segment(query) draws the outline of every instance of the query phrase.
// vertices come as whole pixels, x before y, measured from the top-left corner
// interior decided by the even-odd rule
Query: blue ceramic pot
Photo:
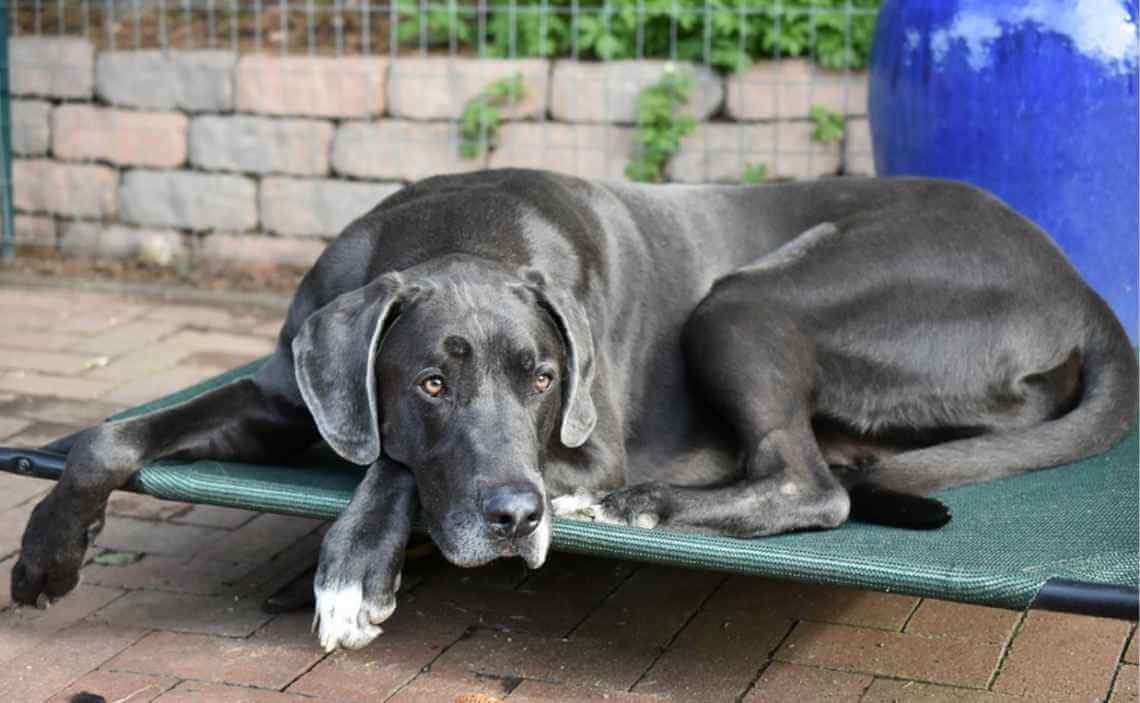
[[[1051,234],[1090,283],[1112,306],[1135,343],[1137,338],[1138,180],[1138,43],[1137,0],[884,0],[876,29],[870,67],[870,114],[876,166],[881,175],[911,174],[964,180],[993,192]]]

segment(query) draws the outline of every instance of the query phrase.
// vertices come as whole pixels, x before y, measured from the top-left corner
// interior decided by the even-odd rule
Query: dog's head
[[[546,449],[553,441],[575,448],[587,441],[597,419],[590,393],[593,364],[593,342],[582,306],[534,271],[507,272],[485,267],[460,266],[433,273],[388,273],[362,288],[346,293],[308,318],[293,343],[297,379],[303,396],[324,438],[342,457],[366,466],[384,454],[414,471],[420,498],[434,539],[450,562],[471,567],[505,556],[521,556],[533,569],[544,562],[550,538],[551,517],[542,477]]]

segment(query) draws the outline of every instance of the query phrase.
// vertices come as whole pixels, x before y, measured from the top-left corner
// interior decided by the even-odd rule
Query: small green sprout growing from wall
[[[502,117],[501,109],[517,103],[525,97],[525,84],[521,73],[517,73],[513,76],[491,82],[477,95],[468,102],[460,118],[460,157],[470,159],[479,158],[495,148]]]
[[[766,180],[766,165],[762,163],[746,163],[741,178],[741,183],[747,185],[754,185],[759,184]]]
[[[823,143],[838,142],[843,139],[845,130],[843,114],[836,112],[832,112],[820,105],[812,105],[810,109],[810,116],[815,125],[811,137],[814,141]]]
[[[680,115],[681,108],[688,103],[692,88],[692,81],[688,76],[677,71],[672,64],[666,64],[665,71],[660,81],[643,89],[637,98],[637,120],[639,132],[636,146],[625,171],[628,178],[641,182],[660,182],[664,180],[665,167],[673,156],[679,151],[682,139],[695,129],[696,122],[693,117]]]

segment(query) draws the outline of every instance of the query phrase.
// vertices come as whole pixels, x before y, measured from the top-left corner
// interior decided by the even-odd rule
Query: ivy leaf
[[[842,141],[844,134],[844,118],[842,114],[830,111],[820,105],[812,105],[810,109],[810,115],[815,125],[811,138],[815,141],[825,143]]]
[[[477,95],[467,102],[459,121],[460,129],[459,153],[462,158],[470,159],[477,158],[497,145],[502,109],[517,102],[525,97],[526,87],[521,72],[511,77],[492,81]]]
[[[758,184],[766,180],[767,175],[766,170],[766,165],[762,163],[755,164],[746,163],[741,179],[742,184],[753,185]]]
[[[618,38],[611,34],[606,34],[599,37],[594,46],[594,50],[598,57],[604,60],[609,60],[623,56],[623,44]]]

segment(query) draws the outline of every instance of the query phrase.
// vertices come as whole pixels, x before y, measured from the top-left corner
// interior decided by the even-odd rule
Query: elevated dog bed
[[[1107,454],[1068,467],[938,493],[955,515],[947,527],[930,532],[902,530],[851,522],[836,530],[798,533],[754,540],[737,540],[565,520],[554,522],[553,548],[572,552],[930,597],[1016,609],[1034,607],[1136,619],[1140,536],[1137,431]],[[127,489],[160,498],[322,518],[334,518],[346,505],[363,469],[329,460],[327,466],[261,466],[208,461],[160,463],[143,469]],[[63,469],[63,457],[39,451],[0,448],[0,470],[55,479]],[[253,372],[259,361],[111,418],[119,419],[171,405]]]

